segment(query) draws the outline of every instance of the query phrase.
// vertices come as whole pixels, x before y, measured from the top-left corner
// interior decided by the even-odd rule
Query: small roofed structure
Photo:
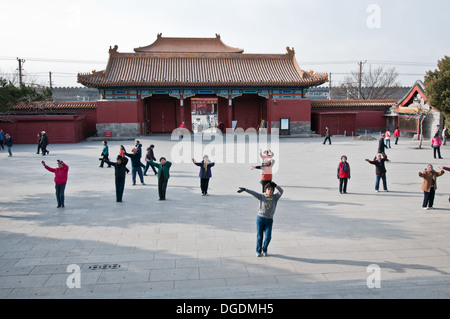
[[[352,136],[369,132],[376,132],[385,131],[388,127],[386,113],[398,100],[314,100],[310,102],[312,107],[311,116],[311,126],[312,130],[321,135],[325,135],[325,127],[329,127],[332,135],[339,135]]]
[[[37,133],[43,131],[47,132],[52,144],[61,143],[76,143],[96,134],[97,111],[97,101],[79,101],[71,102],[49,101],[42,101],[40,102],[22,102],[15,105],[5,115],[0,117],[0,126],[6,132],[14,136],[14,142],[18,144],[35,144],[37,140]]]
[[[418,80],[405,96],[401,99],[392,107],[392,113],[398,114],[398,126],[403,136],[419,139],[421,132],[424,138],[431,138],[434,134],[438,133],[440,134],[443,128],[444,118],[442,113],[428,103],[426,96],[424,83],[422,81]],[[422,128],[423,132],[422,132],[420,123],[423,118]]]

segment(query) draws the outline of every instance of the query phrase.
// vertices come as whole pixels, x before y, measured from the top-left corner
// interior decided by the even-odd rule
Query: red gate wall
[[[0,122],[0,128],[6,133],[8,133],[12,136],[14,144],[37,144],[37,134],[42,131],[46,131],[51,144],[68,143],[76,143],[84,140],[87,136],[87,126],[86,115],[17,115],[15,116],[10,116],[11,122]]]
[[[312,125],[311,129],[322,136],[325,135],[326,126],[328,126],[332,135],[344,135],[351,136],[352,134],[356,134],[356,113],[325,113],[321,114],[312,114]]]

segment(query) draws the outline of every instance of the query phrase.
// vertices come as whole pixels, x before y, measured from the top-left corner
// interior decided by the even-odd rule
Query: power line
[[[410,66],[436,66],[436,63],[415,62],[399,61],[392,61],[374,60],[369,60],[370,63],[379,64],[397,65]]]
[[[399,61],[379,60],[366,60],[369,64],[373,64],[392,65],[406,66],[425,67],[436,66],[436,63],[416,62]],[[313,61],[315,62],[307,61],[302,61],[301,64],[304,65],[331,65],[336,64],[334,65],[341,64],[357,64],[361,61]]]
[[[106,62],[105,61],[91,60],[83,60],[67,59],[47,58],[40,58],[26,57],[26,61],[44,62],[68,63],[75,63],[100,64],[106,64]],[[2,56],[1,55],[0,60],[13,60],[16,59],[12,57]]]
[[[27,57],[23,58],[29,61],[42,62],[70,63],[76,63],[99,64],[106,64],[106,61],[92,60],[65,59],[55,58]],[[393,65],[416,66],[436,66],[436,63],[421,62],[415,61],[406,61],[384,60],[367,60],[368,63],[381,64]],[[350,60],[334,61],[326,60],[324,61],[302,61],[301,64],[312,65],[319,65],[356,64],[361,61],[355,60]],[[0,60],[15,60],[15,57],[4,56],[0,56]]]

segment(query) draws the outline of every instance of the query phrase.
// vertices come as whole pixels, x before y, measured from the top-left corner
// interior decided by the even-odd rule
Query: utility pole
[[[52,72],[49,71],[49,80],[50,90],[52,91],[53,90],[52,83]]]
[[[358,100],[362,99],[361,98],[362,80],[362,71],[363,65],[368,61],[361,61],[357,64],[359,64],[359,68],[358,83]]]
[[[331,78],[332,74],[330,71],[329,78],[329,91],[328,100],[331,100],[332,90],[332,82]]]
[[[22,64],[26,62],[24,61],[26,60],[22,59],[17,58],[17,59],[19,63],[19,82],[21,86],[23,82],[22,81]]]

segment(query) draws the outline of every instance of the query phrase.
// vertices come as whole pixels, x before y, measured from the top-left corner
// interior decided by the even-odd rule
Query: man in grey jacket
[[[279,200],[283,193],[283,189],[279,186],[273,182],[271,182],[264,187],[264,193],[260,193],[241,187],[239,188],[238,193],[244,192],[244,191],[250,194],[259,200],[259,206],[257,216],[257,233],[256,256],[259,257],[263,256],[267,256],[267,252],[268,246],[271,240],[272,227],[273,223],[273,216],[274,216],[278,200]],[[274,193],[275,187],[278,191],[275,195]],[[264,243],[262,242],[264,237]]]

